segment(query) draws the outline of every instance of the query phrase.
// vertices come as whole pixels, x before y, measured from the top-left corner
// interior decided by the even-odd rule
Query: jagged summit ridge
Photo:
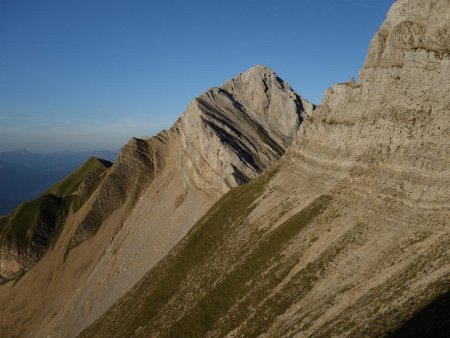
[[[313,113],[315,106],[300,96],[292,89],[288,83],[283,80],[272,70],[265,66],[257,65],[224,84],[223,88],[234,95],[238,101],[243,102],[249,109],[249,113],[253,115],[255,118],[268,123],[272,129],[281,131],[285,135],[294,136],[290,123],[286,120],[293,117],[291,115],[295,109],[300,116],[299,122]],[[263,118],[255,114],[264,114]]]

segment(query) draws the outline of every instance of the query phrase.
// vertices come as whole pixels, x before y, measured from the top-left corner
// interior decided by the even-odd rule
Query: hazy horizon
[[[69,1],[62,3],[55,0],[36,1],[0,1],[0,41],[2,48],[0,55],[0,152],[23,148],[35,152],[110,150],[118,149],[132,137],[151,136],[168,127],[180,116],[191,100],[212,86],[216,86],[257,64],[263,64],[273,69],[301,95],[315,103],[320,103],[323,93],[333,83],[346,81],[356,76],[366,56],[367,46],[393,1],[389,0],[368,0],[363,3],[355,0],[343,0],[338,3],[330,0],[306,1],[261,1],[256,5],[249,2],[227,1],[226,6],[205,1],[188,2],[182,1],[153,2],[139,1]]]

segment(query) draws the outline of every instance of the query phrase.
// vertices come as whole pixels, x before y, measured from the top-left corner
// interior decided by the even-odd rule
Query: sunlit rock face
[[[180,159],[185,167],[185,175],[190,178],[192,184],[207,191],[212,189],[223,193],[231,187],[244,183],[257,176],[267,167],[282,156],[296,135],[299,127],[304,118],[312,114],[315,107],[297,94],[269,68],[262,66],[256,66],[227,82],[220,88],[212,88],[191,102],[189,106],[174,128],[178,132],[183,156]]]

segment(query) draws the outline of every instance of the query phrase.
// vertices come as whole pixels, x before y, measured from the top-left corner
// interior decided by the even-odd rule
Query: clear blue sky
[[[0,0],[0,151],[23,147],[33,151],[117,149],[132,136],[153,135],[161,129],[169,127],[181,114],[191,99],[210,87],[218,85],[256,64],[263,64],[272,68],[300,94],[316,103],[320,103],[324,91],[335,82],[346,81],[357,74],[364,61],[370,40],[384,19],[393,0],[231,0],[227,1],[147,0]]]

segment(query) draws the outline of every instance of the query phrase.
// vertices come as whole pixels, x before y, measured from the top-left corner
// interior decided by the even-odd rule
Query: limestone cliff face
[[[207,191],[214,190],[222,193],[233,187],[249,181],[282,156],[294,138],[303,119],[312,113],[314,106],[299,96],[271,70],[263,66],[257,66],[229,81],[221,88],[212,88],[191,102],[186,111],[174,127],[180,138],[182,153],[180,164],[185,168],[184,173],[195,186]]]
[[[172,336],[251,337],[255,336],[278,337],[290,336],[309,337],[384,337],[396,332],[407,332],[401,325],[434,304],[433,300],[447,299],[450,291],[450,143],[450,62],[449,43],[450,2],[446,0],[397,0],[380,30],[373,39],[359,81],[334,85],[326,94],[322,105],[302,124],[298,137],[275,169],[225,195],[171,252],[102,317],[82,333],[82,337],[98,337],[113,332],[125,336]],[[441,314],[448,310],[448,304],[443,311],[435,311],[414,333],[428,332],[429,336],[447,336],[449,328]]]
[[[450,109],[449,82],[450,77],[449,20],[450,10],[448,0],[428,1],[396,1],[386,20],[372,41],[365,64],[361,70],[359,83],[337,84],[330,89],[325,96],[323,104],[315,116],[315,120],[306,124],[301,138],[304,150],[299,148],[299,153],[306,157],[316,142],[324,149],[323,158],[344,170],[356,165],[351,172],[356,181],[357,173],[367,169],[379,170],[380,177],[368,183],[383,189],[386,196],[394,195],[408,205],[418,205],[425,208],[442,208],[448,199],[449,146],[448,142]]]

